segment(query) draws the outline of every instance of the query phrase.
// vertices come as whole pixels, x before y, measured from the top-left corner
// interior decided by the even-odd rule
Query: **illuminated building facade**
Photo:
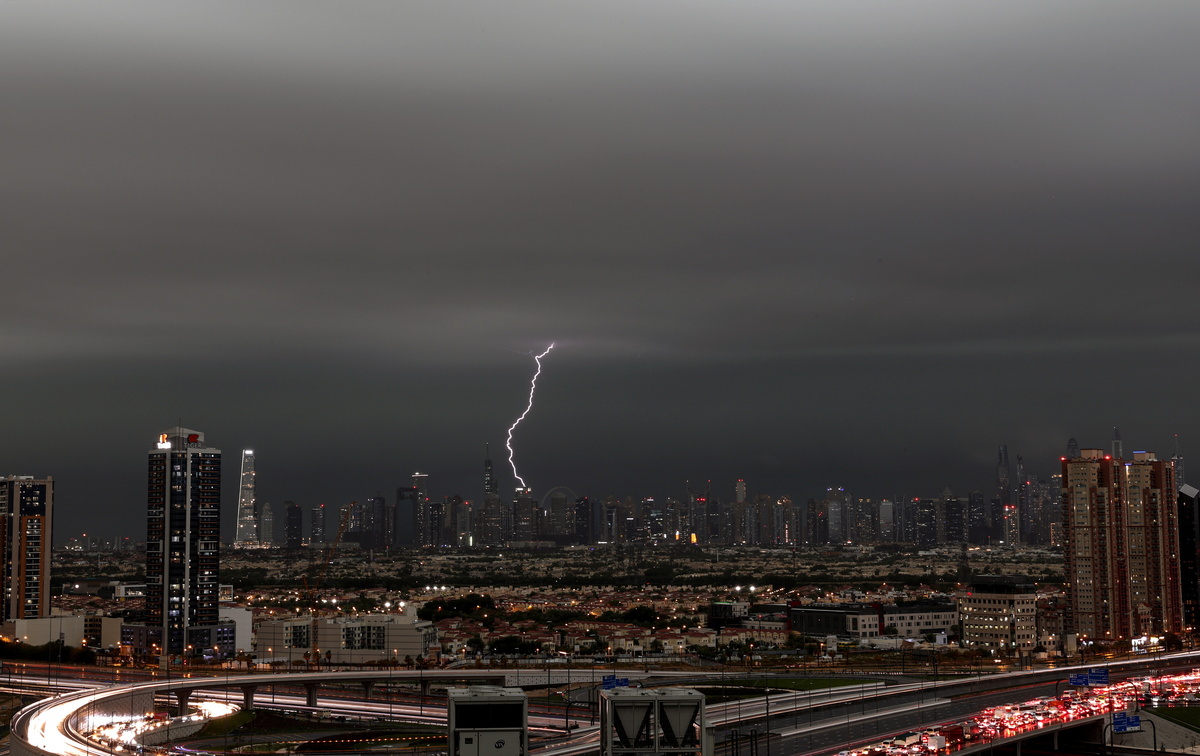
[[[147,624],[161,632],[160,646],[162,653],[177,654],[208,648],[218,643],[215,628],[219,621],[219,567],[221,451],[206,445],[203,433],[176,426],[160,435],[156,447],[149,452],[146,573],[146,604]]]
[[[485,445],[484,476],[484,497],[499,496],[499,487],[494,474],[492,461],[490,458],[490,445]]]
[[[252,450],[244,450],[242,455],[239,490],[239,498],[235,540],[234,545],[238,547],[255,547],[259,545],[258,518],[255,488],[255,458]]]
[[[1130,461],[1093,449],[1081,449],[1079,458],[1062,458],[1062,501],[1069,605],[1067,631],[1076,633],[1082,641],[1114,641],[1183,630],[1183,612],[1180,569],[1179,517],[1173,464],[1148,452],[1135,452]]]
[[[49,615],[49,577],[53,511],[54,483],[52,478],[36,479],[32,476],[8,476],[0,480],[0,552],[3,556],[3,603],[0,607],[0,620],[31,619]]]
[[[1031,652],[1038,643],[1036,613],[1037,596],[1035,585],[1021,578],[1009,576],[976,576],[959,596],[959,607],[963,629],[963,641],[970,646],[978,645],[998,649],[1004,652],[1018,651]]]
[[[411,543],[418,546],[433,545],[440,545],[441,516],[444,511],[439,502],[431,501],[428,490],[428,474],[417,472],[413,472],[412,477],[414,499],[411,524],[404,525],[412,530]],[[396,516],[400,516],[398,507]]]
[[[310,544],[323,544],[325,541],[326,528],[325,517],[325,504],[321,503],[313,506],[310,511],[311,518],[310,525]]]
[[[515,490],[513,503],[512,516],[513,527],[512,540],[523,542],[535,541],[539,536],[539,519],[535,501],[532,496],[532,488],[518,486]]]
[[[1180,533],[1180,562],[1184,619],[1185,627],[1189,632],[1200,626],[1200,489],[1186,483],[1179,487],[1178,502]]]

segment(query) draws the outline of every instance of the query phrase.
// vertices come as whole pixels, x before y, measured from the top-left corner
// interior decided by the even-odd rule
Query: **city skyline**
[[[785,543],[794,544],[905,542],[930,547],[960,540],[974,544],[1062,545],[1062,521],[1058,506],[1060,475],[1029,468],[1017,454],[1015,466],[1007,465],[1007,446],[1000,444],[994,489],[985,484],[970,488],[904,491],[879,495],[844,486],[832,486],[800,495],[792,491],[758,491],[741,478],[725,486],[713,481],[688,481],[681,492],[624,492],[598,496],[561,485],[535,490],[517,487],[499,490],[489,458],[481,461],[478,496],[444,493],[428,486],[429,473],[411,473],[412,485],[334,502],[256,501],[253,482],[247,491],[247,468],[254,477],[254,452],[245,450],[235,487],[238,504],[222,514],[222,542],[245,547],[298,545],[319,532],[318,544],[339,531],[339,512],[351,512],[345,538],[358,540],[360,532],[373,532],[379,547],[432,545],[471,546],[465,523],[456,544],[454,535],[437,533],[458,520],[456,506],[467,505],[476,545],[497,545],[504,542],[539,540],[560,529],[559,536],[576,529],[554,521],[568,515],[546,509],[525,525],[524,535],[500,535],[514,526],[486,525],[488,507],[509,508],[525,500],[529,507],[547,508],[550,494],[590,500],[599,518],[606,503],[633,507],[630,513],[668,506],[674,518],[689,518],[687,511],[699,501],[720,505],[722,525],[699,524],[691,528],[704,544],[720,533],[717,543],[738,543],[740,503],[754,509],[769,502],[794,507],[797,519],[786,526],[762,524],[761,542],[753,535],[740,543],[783,543],[784,527],[793,529]],[[1121,456],[1120,430],[1113,428],[1114,438],[1103,444],[1084,444],[1085,450]],[[86,540],[96,543],[123,539],[127,545],[140,539],[137,533],[91,532]],[[1079,455],[1080,444],[1072,436],[1052,465]],[[1182,478],[1185,461],[1177,446],[1169,461]],[[63,532],[57,544],[82,543],[79,532]],[[645,539],[649,531],[636,534],[620,529],[618,540]],[[231,496],[228,470],[221,486],[226,502]],[[1128,459],[1150,453],[1140,448],[1126,450]],[[584,543],[606,540],[598,530]],[[436,514],[441,526],[423,520]],[[433,510],[422,508],[422,501],[432,502]],[[286,512],[287,518],[275,518],[274,511]],[[254,539],[241,537],[250,528]],[[490,527],[491,536],[479,537]],[[676,535],[687,541],[686,531]]]
[[[185,9],[140,2],[0,7],[0,92],[11,149],[0,158],[7,296],[0,300],[0,337],[13,360],[0,374],[0,460],[6,473],[54,476],[58,535],[110,533],[143,507],[145,440],[172,424],[204,429],[217,448],[256,451],[257,496],[283,524],[289,499],[306,509],[391,493],[418,470],[437,494],[481,498],[480,450],[490,443],[500,492],[513,491],[500,449],[528,394],[531,356],[550,344],[534,408],[514,434],[521,475],[537,493],[562,484],[589,496],[673,496],[711,480],[724,497],[744,478],[749,492],[807,498],[835,485],[872,498],[993,490],[997,443],[1039,475],[1051,475],[1068,439],[1105,446],[1115,424],[1139,450],[1199,449],[1190,377],[1200,365],[1200,326],[1191,304],[1200,261],[1192,252],[1200,171],[1196,140],[1199,6],[1171,1],[1144,7],[995,1],[959,6],[919,3],[535,5],[210,4]],[[226,539],[235,520],[237,464],[223,469]]]

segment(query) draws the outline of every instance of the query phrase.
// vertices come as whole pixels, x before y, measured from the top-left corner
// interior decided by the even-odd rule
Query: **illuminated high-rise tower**
[[[325,524],[325,504],[312,505],[310,512],[311,517],[310,524],[310,544],[323,544],[325,541],[326,522]]]
[[[180,654],[189,646],[199,649],[225,644],[217,635],[219,600],[219,567],[221,450],[207,446],[202,433],[181,427],[174,427],[159,435],[156,447],[149,452],[146,572],[146,623],[161,632],[162,653]]]
[[[257,547],[260,543],[258,528],[258,516],[255,491],[255,458],[252,450],[244,450],[242,456],[240,477],[238,509],[234,547]]]
[[[1134,452],[1132,460],[1117,459],[1098,449],[1082,449],[1077,459],[1062,458],[1062,492],[1068,602],[1068,632],[1076,632],[1082,639],[1106,641],[1128,640],[1145,634],[1180,633],[1184,624],[1180,568],[1180,525],[1173,465],[1149,452]]]
[[[1186,483],[1178,487],[1178,503],[1180,534],[1180,566],[1184,621],[1185,627],[1194,628],[1200,625],[1200,489]]]
[[[1034,482],[1028,473],[1021,455],[1017,455],[1017,492],[1015,516],[1016,539],[1011,538],[1007,532],[1005,540],[1011,545],[1019,543],[1031,543],[1031,532],[1037,523],[1039,514],[1034,506],[1035,500]],[[1036,538],[1032,542],[1037,543]]]
[[[9,476],[0,479],[0,548],[3,600],[0,604],[0,620],[8,620],[49,616],[49,595],[54,486],[53,478],[36,479],[32,476]]]
[[[1007,448],[1006,444],[1000,444],[998,451],[998,458],[996,472],[996,496],[993,500],[992,515],[995,520],[992,524],[994,528],[998,528],[1000,536],[1005,542],[1011,545],[1017,544],[1019,540],[1019,525],[1017,508],[1012,498],[1011,470]]]
[[[484,490],[485,498],[495,496],[499,496],[499,488],[493,473],[493,466],[490,457],[490,445],[485,444],[484,477]]]
[[[428,474],[415,472],[412,475],[413,488],[416,493],[415,507],[413,517],[414,541],[415,545],[434,545],[431,541],[430,534],[435,529],[434,524],[435,517],[432,511],[428,491]]]
[[[518,541],[534,541],[539,535],[538,511],[533,497],[531,488],[518,486],[515,490],[514,499],[512,505],[512,539]]]

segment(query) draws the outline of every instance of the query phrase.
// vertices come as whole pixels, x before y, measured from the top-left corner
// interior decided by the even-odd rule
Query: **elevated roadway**
[[[718,742],[723,734],[749,727],[765,735],[766,756],[835,752],[858,742],[878,739],[936,721],[966,716],[987,706],[1042,695],[1057,688],[1070,673],[1099,664],[1044,670],[886,686],[880,681],[810,693],[780,693],[756,700],[710,707],[710,721],[718,728]],[[326,671],[156,680],[62,694],[25,708],[14,717],[11,726],[11,752],[17,756],[78,756],[111,753],[81,735],[113,716],[140,716],[153,710],[155,696],[171,695],[182,711],[197,690],[237,689],[247,710],[255,707],[262,689],[280,686],[302,686],[307,707],[319,706],[322,685],[360,684],[366,697],[379,682],[405,682],[426,688],[431,684],[515,684],[517,677],[524,685],[561,684],[569,675],[573,682],[598,682],[609,670],[500,670],[466,669],[419,671]],[[1114,677],[1186,668],[1200,663],[1199,652],[1107,663]],[[595,751],[594,731],[581,730],[573,740],[539,751],[546,756],[568,756]],[[723,677],[676,676],[669,684],[719,683]]]

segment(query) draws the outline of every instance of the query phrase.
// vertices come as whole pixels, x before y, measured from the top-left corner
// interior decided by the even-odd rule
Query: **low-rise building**
[[[729,625],[738,624],[748,616],[750,604],[746,602],[720,601],[713,601],[709,604],[707,618],[707,626],[717,630]]]
[[[880,609],[877,605],[851,604],[811,604],[802,606],[797,605],[789,606],[787,630],[807,637],[846,636],[861,638],[870,638],[877,637],[881,634]]]
[[[1031,652],[1038,643],[1036,611],[1037,598],[1036,585],[1022,578],[1009,576],[977,576],[961,593],[959,600],[963,623],[964,642],[968,645],[988,647],[1002,651]]]
[[[933,634],[956,634],[959,618],[957,606],[952,602],[926,601],[900,604],[815,604],[790,606],[788,616],[788,630],[810,637],[838,636],[862,639],[874,639],[886,634],[909,638]]]
[[[886,632],[889,627],[895,628],[897,636],[907,638],[915,638],[927,635],[957,635],[960,615],[958,606],[953,601],[932,601],[889,605],[882,605],[881,610],[881,623]]]
[[[406,657],[411,658],[436,656],[440,651],[436,628],[432,622],[419,620],[412,614],[368,614],[327,618],[301,617],[260,622],[257,626],[257,657],[260,662],[298,662],[344,664],[379,663],[389,661],[402,662]]]
[[[57,614],[47,617],[13,619],[0,624],[0,636],[18,642],[34,645],[44,645],[61,640],[66,646],[79,647],[87,645],[85,641],[85,619],[83,615]]]

